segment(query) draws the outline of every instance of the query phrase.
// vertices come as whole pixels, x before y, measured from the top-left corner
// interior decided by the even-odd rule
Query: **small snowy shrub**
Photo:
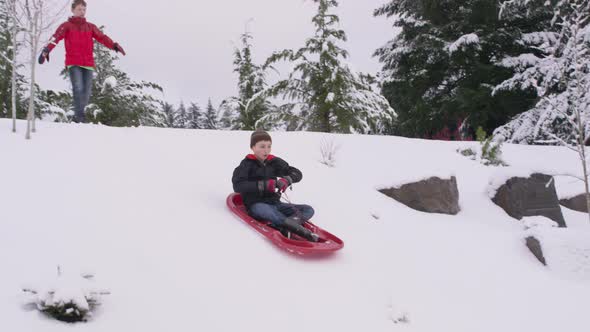
[[[468,157],[473,160],[475,160],[477,156],[477,152],[470,148],[465,148],[467,149],[458,149],[457,152],[466,157]]]
[[[321,157],[320,162],[328,166],[329,167],[335,167],[335,166],[336,158],[335,160],[336,153],[339,148],[340,147],[336,145],[333,140],[322,139],[320,146],[320,151]]]
[[[27,287],[22,289],[28,296],[25,304],[33,305],[40,311],[60,321],[71,323],[88,321],[92,316],[94,309],[101,304],[101,296],[109,294],[106,290],[98,290],[92,287],[92,275],[75,276],[63,276],[58,267],[58,277],[47,285],[35,287]]]
[[[502,151],[501,151],[503,140],[494,141],[493,136],[487,137],[485,131],[479,126],[476,133],[477,139],[480,143],[481,147],[481,160],[484,165],[503,166],[507,166],[507,164],[502,161],[501,157]]]
[[[491,165],[494,166],[509,166],[501,159],[502,151],[501,151],[503,142],[501,139],[495,140],[493,136],[487,137],[485,132],[480,126],[476,133],[477,139],[480,143],[479,151],[476,151],[471,148],[462,149],[460,148],[456,151],[460,154],[473,160],[479,160],[483,164],[487,166]]]

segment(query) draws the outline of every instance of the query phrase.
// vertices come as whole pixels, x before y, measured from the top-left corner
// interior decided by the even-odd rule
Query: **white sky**
[[[117,65],[129,74],[132,79],[151,81],[163,86],[166,100],[173,103],[195,101],[203,106],[210,96],[216,105],[223,99],[236,93],[237,76],[233,73],[233,46],[239,44],[239,36],[244,32],[247,20],[254,19],[248,26],[254,37],[254,60],[259,63],[263,61],[274,51],[290,48],[299,48],[313,32],[311,20],[317,5],[309,0],[248,0],[205,1],[169,0],[165,1],[115,0],[88,1],[87,19],[98,26],[105,25],[106,33],[125,48],[127,56],[121,58]],[[382,17],[374,18],[371,12],[388,0],[342,0],[338,9],[342,26],[348,37],[348,42],[343,45],[350,53],[349,60],[358,71],[374,73],[380,69],[379,63],[371,54],[393,36],[392,21]],[[40,67],[38,71],[38,81],[44,89],[69,90],[69,84],[58,75],[64,65],[64,47],[62,42],[51,54],[51,62]],[[64,22],[69,14],[64,16]]]

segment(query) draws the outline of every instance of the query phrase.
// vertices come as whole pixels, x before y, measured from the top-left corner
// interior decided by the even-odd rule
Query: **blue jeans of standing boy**
[[[91,70],[76,66],[69,67],[69,74],[73,90],[73,96],[74,116],[73,121],[77,123],[82,123],[86,122],[86,119],[84,111],[89,102],[92,90],[93,71]]]
[[[259,220],[263,220],[270,221],[275,227],[279,227],[283,226],[285,220],[289,217],[298,217],[305,221],[309,220],[314,214],[314,209],[308,205],[299,205],[280,202],[276,204],[256,203],[251,206],[249,210],[251,216]]]

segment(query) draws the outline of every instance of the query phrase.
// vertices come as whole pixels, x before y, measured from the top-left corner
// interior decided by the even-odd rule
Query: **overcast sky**
[[[123,46],[128,54],[116,64],[135,80],[145,80],[160,84],[164,89],[164,99],[173,103],[196,101],[204,106],[210,96],[216,106],[224,98],[236,94],[237,76],[232,72],[233,48],[237,45],[249,19],[253,19],[248,25],[248,29],[253,34],[254,58],[257,63],[262,62],[274,51],[289,48],[298,48],[314,33],[311,19],[318,7],[310,0],[227,0],[220,1],[184,0],[149,1],[143,0],[88,0],[87,19],[98,26],[104,25],[106,34]],[[382,17],[374,18],[371,12],[388,0],[341,0],[338,11],[341,21],[341,27],[347,32],[348,40],[343,46],[351,53],[349,60],[358,71],[376,73],[380,67],[378,61],[372,57],[373,51],[393,37],[392,21]],[[51,62],[38,68],[38,80],[43,89],[68,90],[69,84],[58,76],[64,65],[64,41],[51,53]],[[65,21],[69,13],[63,16]]]

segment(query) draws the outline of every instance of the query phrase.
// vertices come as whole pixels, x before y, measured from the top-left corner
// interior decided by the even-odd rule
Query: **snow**
[[[334,98],[335,98],[335,94],[331,92],[329,93],[328,94],[326,98],[326,102],[333,102]]]
[[[527,54],[522,54],[516,57],[507,57],[502,60],[500,64],[505,67],[510,68],[527,68],[535,65],[540,62],[540,58],[531,53],[525,53]]]
[[[587,228],[573,230],[560,228],[538,227],[529,231],[529,234],[540,240],[543,253],[549,268],[554,274],[565,279],[577,281],[590,282],[590,240],[590,233]]]
[[[476,33],[471,33],[462,36],[448,46],[448,50],[451,54],[460,50],[464,50],[470,45],[474,45],[479,49],[480,45],[479,47],[480,40]]]
[[[526,229],[532,229],[530,228],[536,229],[541,227],[545,228],[550,227],[558,227],[558,224],[554,221],[546,217],[542,216],[532,216],[528,217],[523,217],[522,221],[525,228]]]
[[[541,31],[543,32],[538,32],[524,33],[522,36],[522,42],[526,45],[532,45],[537,46],[543,48],[553,45],[558,42],[559,34],[553,32]]]
[[[146,128],[112,128],[104,126],[38,122],[38,131],[29,142],[23,138],[25,123],[18,121],[19,134],[10,133],[10,120],[0,118],[0,149],[4,161],[0,194],[0,260],[3,272],[0,276],[0,331],[98,331],[301,331],[437,331],[443,328],[450,331],[586,331],[589,324],[590,286],[588,252],[590,226],[588,215],[563,208],[567,229],[548,227],[541,221],[524,223],[513,219],[489,200],[486,191],[491,180],[499,178],[497,167],[487,167],[455,152],[466,143],[422,140],[383,136],[339,135],[305,132],[273,132],[273,153],[302,170],[305,178],[288,193],[291,201],[310,204],[317,210],[313,221],[346,241],[344,249],[330,257],[305,259],[282,252],[234,216],[226,208],[225,199],[232,190],[231,173],[247,153],[250,132]],[[110,291],[89,323],[66,325],[21,306],[22,286],[39,277],[37,284],[52,284],[57,265],[69,272],[92,271],[101,287]],[[376,189],[435,176],[457,176],[462,211],[455,216],[418,212],[376,191]],[[503,159],[511,166],[501,169],[510,174],[526,174],[542,168],[568,174],[577,171],[577,156],[566,148],[504,144]],[[541,238],[549,266],[542,266],[524,245],[524,239],[533,231]],[[320,163],[320,144],[325,138],[337,145],[334,168]]]
[[[31,297],[25,300],[25,304],[32,303],[42,307],[47,306],[52,306],[60,304],[73,303],[78,308],[85,311],[89,311],[90,307],[88,300],[97,298],[95,294],[104,291],[93,288],[92,281],[82,276],[82,274],[76,274],[70,273],[53,276],[43,275],[46,279],[37,281],[33,287],[29,283],[21,288],[34,291],[34,294],[27,294]]]
[[[116,78],[114,76],[110,76],[105,79],[103,87],[103,91],[108,88],[112,89],[116,88],[118,83]]]
[[[569,199],[574,197],[585,192],[584,182],[581,179],[570,176],[562,175],[564,176],[557,176],[555,177],[557,196],[558,194],[559,199]]]

